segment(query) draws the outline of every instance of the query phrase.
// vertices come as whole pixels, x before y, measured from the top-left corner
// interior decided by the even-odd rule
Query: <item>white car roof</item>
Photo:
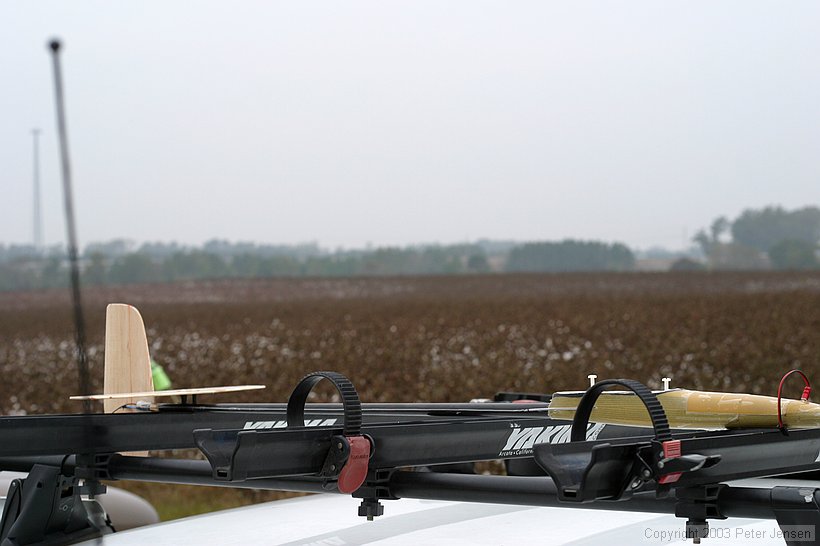
[[[684,520],[671,515],[565,508],[555,508],[403,499],[398,501],[385,501],[385,514],[370,522],[356,514],[359,500],[340,495],[317,495],[309,497],[273,502],[182,519],[114,534],[83,543],[87,545],[115,546],[179,544],[212,545],[216,546],[256,544],[298,546],[334,546],[358,544],[381,545],[417,545],[422,544],[473,545],[570,544],[574,545],[625,544],[692,544],[684,538]],[[752,538],[755,545],[784,544],[775,521],[732,518],[725,521],[710,521],[712,536],[722,544],[748,544]]]

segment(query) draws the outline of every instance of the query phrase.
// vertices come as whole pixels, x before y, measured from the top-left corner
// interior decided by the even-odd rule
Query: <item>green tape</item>
[[[172,389],[172,383],[162,366],[152,359],[151,360],[151,367],[153,383],[155,391],[162,391]]]

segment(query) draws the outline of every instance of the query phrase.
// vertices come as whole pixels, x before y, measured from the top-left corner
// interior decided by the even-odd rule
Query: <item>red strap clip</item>
[[[349,455],[346,463],[339,473],[338,482],[338,488],[340,492],[345,494],[354,492],[363,484],[367,474],[371,449],[370,441],[363,436],[349,436],[345,438],[349,442],[350,450]]]
[[[663,451],[664,459],[677,458],[681,456],[681,444],[680,440],[670,440],[662,443]],[[661,476],[658,481],[659,484],[667,484],[676,482],[682,474],[682,472],[673,472],[675,473],[666,474]]]

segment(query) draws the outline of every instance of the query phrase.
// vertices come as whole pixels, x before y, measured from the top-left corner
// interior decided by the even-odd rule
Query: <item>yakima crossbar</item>
[[[60,487],[69,486],[77,491],[101,491],[98,481],[124,479],[294,491],[347,493],[363,500],[358,513],[371,519],[384,511],[381,501],[407,497],[671,513],[687,518],[687,535],[699,540],[708,530],[707,520],[732,516],[774,518],[781,524],[820,523],[819,493],[813,486],[753,490],[726,485],[726,480],[819,470],[820,429],[687,431],[670,430],[662,407],[646,387],[626,379],[597,383],[584,394],[572,423],[549,418],[545,403],[515,404],[511,403],[362,405],[351,382],[332,371],[306,375],[285,405],[164,405],[149,411],[130,414],[0,417],[0,469],[29,471],[41,475],[61,475]],[[649,407],[654,429],[588,423],[597,396],[610,384],[629,388]],[[530,461],[543,467],[530,476],[461,476],[456,474],[407,472],[406,467],[428,467],[497,459]],[[35,494],[21,482],[19,502],[7,505],[0,540],[25,527],[14,521],[39,521],[51,506],[42,492]],[[197,447],[208,460],[123,456],[116,452],[188,448]],[[311,388],[321,380],[333,382],[343,400],[341,405],[306,405]],[[18,534],[16,545],[28,543]]]
[[[674,438],[669,428],[662,408],[651,391],[639,383],[628,380],[607,380],[590,387],[579,404],[572,427],[572,442],[562,445],[542,443],[534,446],[536,462],[557,482],[559,498],[568,502],[587,502],[595,500],[618,500],[649,485],[661,496],[672,488],[705,485],[744,478],[776,475],[820,468],[820,429],[791,430],[781,429],[718,431],[676,434]],[[625,386],[637,394],[646,405],[653,422],[654,434],[652,438],[585,441],[581,431],[586,429],[595,401],[604,388],[612,385]]]

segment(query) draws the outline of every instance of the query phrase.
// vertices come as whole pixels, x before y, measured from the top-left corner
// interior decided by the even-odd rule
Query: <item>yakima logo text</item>
[[[245,423],[243,429],[262,429],[283,428],[287,427],[287,420],[280,420],[278,421],[250,421]],[[305,420],[305,426],[310,427],[317,427],[332,426],[336,424],[337,420],[335,417],[331,419],[325,419]]]
[[[569,442],[572,425],[557,425],[542,427],[513,427],[504,447],[498,455],[502,458],[511,456],[526,455],[531,454],[533,446],[537,443],[565,443]],[[587,429],[586,440],[595,440],[606,425],[602,424],[590,424]]]

